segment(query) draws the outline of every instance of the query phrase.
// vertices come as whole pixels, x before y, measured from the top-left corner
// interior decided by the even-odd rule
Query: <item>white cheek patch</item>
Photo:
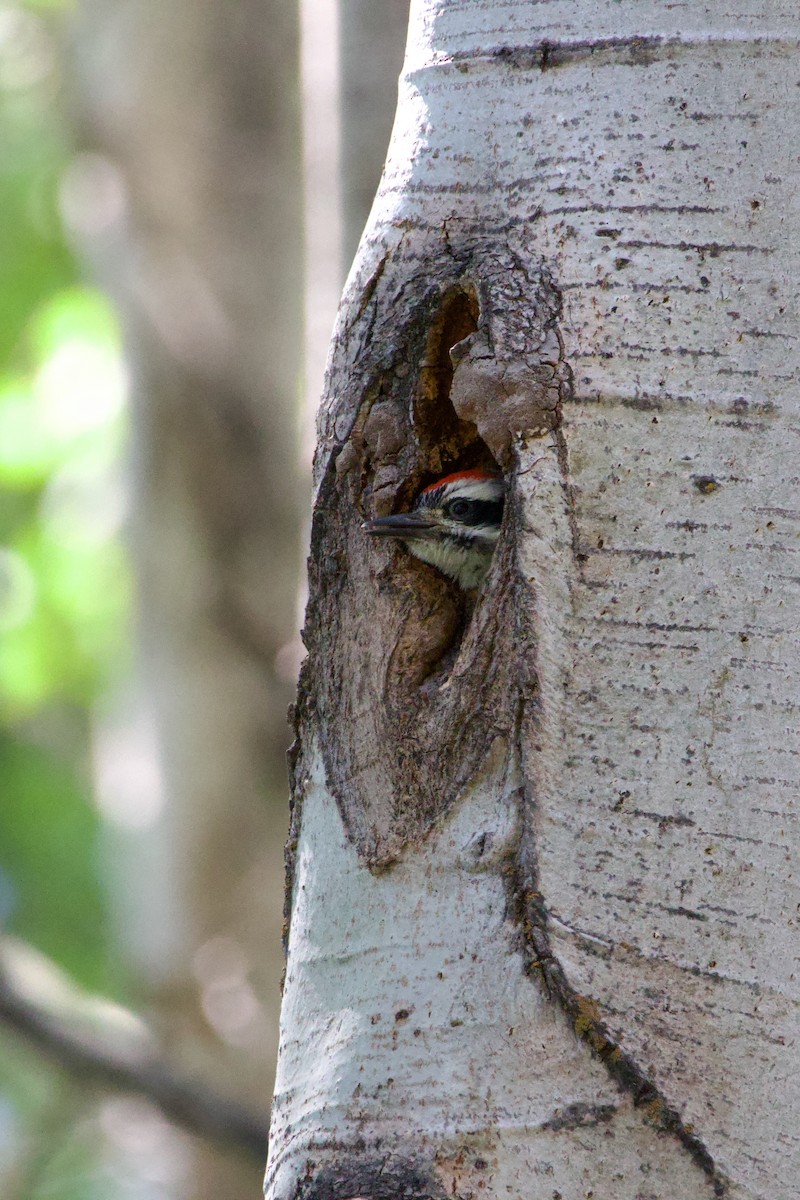
[[[443,542],[431,541],[409,541],[405,543],[410,552],[419,559],[439,568],[450,567],[456,559],[465,558],[465,552],[458,547],[446,546]]]
[[[480,525],[473,528],[472,532],[481,540],[487,542],[496,543],[500,534],[500,527],[492,525]]]

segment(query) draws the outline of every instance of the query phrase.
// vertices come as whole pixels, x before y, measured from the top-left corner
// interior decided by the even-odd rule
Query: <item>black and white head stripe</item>
[[[372,536],[397,538],[403,541],[412,555],[436,568],[466,590],[479,587],[487,573],[500,532],[504,502],[504,485],[501,475],[476,469],[451,474],[424,489],[418,496],[411,511],[372,519],[364,524],[364,530]]]
[[[503,516],[504,498],[504,487],[502,478],[497,475],[478,469],[452,474],[424,489],[420,494],[415,505],[416,511],[437,509],[445,517],[457,524],[476,531],[481,527],[497,536]]]

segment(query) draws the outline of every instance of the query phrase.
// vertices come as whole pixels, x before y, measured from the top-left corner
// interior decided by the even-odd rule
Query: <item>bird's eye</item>
[[[472,504],[468,499],[454,499],[448,506],[448,515],[458,518],[464,518],[468,516],[472,509]]]

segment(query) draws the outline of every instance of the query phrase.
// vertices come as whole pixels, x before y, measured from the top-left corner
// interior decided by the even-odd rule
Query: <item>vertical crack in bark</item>
[[[541,891],[534,817],[543,797],[551,793],[547,777],[549,757],[560,740],[559,706],[562,702],[563,672],[567,669],[566,648],[552,630],[559,624],[554,610],[569,610],[572,588],[582,568],[566,444],[561,428],[555,430],[551,443],[554,464],[542,474],[542,491],[560,495],[551,511],[550,532],[539,535],[546,546],[537,559],[543,577],[529,585],[534,589],[533,614],[524,619],[518,611],[516,620],[533,624],[531,647],[538,687],[533,703],[526,702],[517,722],[515,743],[525,781],[524,824],[517,863],[508,874],[509,902],[522,934],[527,973],[538,980],[548,996],[566,1016],[576,1035],[585,1043],[644,1114],[646,1122],[675,1138],[705,1175],[715,1197],[726,1197],[730,1186],[705,1145],[634,1058],[613,1037],[594,998],[574,989],[550,942],[548,901]],[[547,522],[545,499],[542,520]],[[516,519],[519,525],[523,515],[518,511]]]
[[[644,1119],[659,1130],[672,1136],[683,1146],[697,1166],[704,1172],[715,1197],[723,1198],[728,1195],[729,1183],[718,1169],[711,1154],[700,1138],[684,1122],[676,1109],[670,1105],[655,1083],[610,1034],[595,999],[576,991],[570,984],[560,962],[552,950],[548,930],[548,913],[545,899],[537,889],[536,872],[532,865],[536,853],[530,843],[522,849],[521,858],[527,860],[527,870],[520,866],[510,882],[511,903],[524,937],[526,972],[540,982],[547,995],[564,1012],[576,1034],[603,1064],[611,1076],[632,1098],[635,1107],[643,1111]],[[533,797],[528,793],[525,807],[534,805]]]

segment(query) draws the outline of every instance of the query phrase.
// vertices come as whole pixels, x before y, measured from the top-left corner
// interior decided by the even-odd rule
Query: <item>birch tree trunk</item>
[[[390,159],[339,317],[319,426],[306,662],[297,710],[288,959],[266,1193],[270,1200],[490,1196],[546,1200],[692,1200],[707,1196],[792,1200],[800,1173],[797,967],[798,609],[798,367],[800,11],[786,0],[734,0],[723,8],[580,0],[415,0]],[[474,611],[448,581],[405,553],[362,535],[363,518],[404,508],[421,486],[452,469],[495,462],[505,471],[509,496],[501,545]]]

